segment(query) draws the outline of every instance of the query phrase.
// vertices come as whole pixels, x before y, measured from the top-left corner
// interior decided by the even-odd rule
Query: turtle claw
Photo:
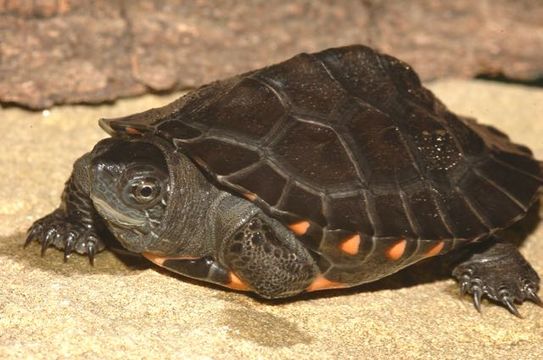
[[[527,288],[526,291],[526,298],[537,305],[541,307],[543,307],[543,303],[542,301],[535,291],[531,288]]]
[[[482,290],[478,287],[474,287],[472,290],[473,296],[473,303],[476,309],[480,314],[481,312],[481,301],[483,294]]]
[[[482,253],[459,265],[453,270],[453,275],[459,281],[461,294],[472,293],[473,303],[477,311],[481,312],[481,301],[483,297],[501,305],[518,318],[523,318],[514,303],[521,304],[527,299],[543,307],[542,301],[537,294],[539,287],[539,278],[537,274],[515,249],[496,244],[496,248],[486,256]]]
[[[508,287],[501,286],[499,291],[496,291],[494,287],[481,278],[477,277],[471,277],[465,274],[460,277],[461,294],[464,295],[469,292],[472,296],[474,306],[477,311],[481,313],[481,301],[484,296],[491,300],[500,304],[507,308],[509,312],[518,317],[523,318],[514,303],[516,302],[521,303],[525,300],[529,300],[543,307],[543,303],[539,297],[531,287],[530,287],[523,291],[517,289],[516,295],[511,295],[515,292],[510,291]]]
[[[466,282],[462,282],[460,285],[460,295],[463,296],[467,293],[468,293],[469,287],[468,283]]]
[[[25,248],[34,240],[35,240],[40,232],[42,232],[42,228],[41,224],[34,224],[27,232],[27,236],[25,242],[23,246]]]
[[[54,241],[53,240],[57,238],[59,235],[56,229],[57,228],[52,227],[47,231],[45,236],[41,242],[41,249],[40,254],[43,258],[44,257],[47,249]]]
[[[88,241],[90,242],[87,245],[87,255],[89,259],[91,266],[94,266],[94,259],[96,252],[95,242],[94,241],[92,242]]]
[[[519,318],[523,318],[522,317],[515,305],[514,305],[512,300],[508,297],[501,299],[501,303],[506,306],[509,311],[514,315]]]
[[[63,260],[65,261],[63,262],[67,262],[71,254],[74,250],[75,246],[75,236],[73,232],[69,232],[65,239],[64,256]]]
[[[36,221],[30,228],[23,247],[26,247],[34,240],[38,240],[41,244],[41,256],[45,256],[46,250],[51,246],[64,250],[64,261],[66,262],[70,256],[74,251],[81,254],[87,254],[91,264],[93,266],[96,253],[104,249],[105,245],[95,232],[94,226],[77,222],[66,216],[62,210],[58,209],[52,213]]]

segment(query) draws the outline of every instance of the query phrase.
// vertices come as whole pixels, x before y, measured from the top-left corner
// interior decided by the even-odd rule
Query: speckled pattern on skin
[[[428,359],[443,358],[512,358],[539,359],[543,357],[543,310],[530,302],[520,306],[523,320],[515,318],[498,306],[484,306],[482,315],[474,311],[468,297],[460,298],[456,283],[446,274],[436,275],[435,259],[416,266],[378,283],[347,290],[326,292],[278,303],[261,302],[250,297],[170,275],[156,268],[132,267],[126,265],[109,252],[98,254],[94,268],[89,267],[87,258],[74,255],[67,264],[62,265],[62,253],[51,248],[46,258],[39,257],[39,244],[34,244],[23,254],[24,232],[32,222],[57,206],[60,192],[75,159],[106,135],[97,126],[97,118],[119,116],[162,105],[176,98],[177,94],[167,98],[149,96],[96,107],[77,106],[51,109],[48,117],[14,108],[0,109],[0,130],[2,135],[0,198],[0,358],[49,358],[68,357],[147,358],[159,354],[164,358],[364,358],[384,359],[396,357]],[[539,158],[543,158],[543,90],[475,81],[447,81],[431,84],[430,88],[452,109],[461,114],[477,117],[482,123],[493,123],[508,133],[512,139],[529,145]],[[509,234],[523,241],[521,251],[539,273],[543,273],[543,224],[538,218],[543,217],[543,211],[534,208],[526,219],[511,229]]]

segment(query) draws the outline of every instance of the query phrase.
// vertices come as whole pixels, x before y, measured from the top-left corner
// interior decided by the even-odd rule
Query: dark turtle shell
[[[362,45],[327,50],[313,54],[300,54],[284,62],[203,86],[169,105],[120,119],[102,120],[100,125],[113,136],[139,135],[149,132],[171,141],[222,186],[255,202],[267,212],[289,226],[311,250],[323,253],[326,248],[340,246],[341,239],[357,239],[356,244],[344,243],[343,250],[349,254],[349,246],[370,246],[388,239],[404,239],[388,251],[414,251],[422,240],[428,240],[427,254],[442,253],[463,242],[480,238],[517,220],[526,213],[543,181],[540,166],[526,147],[514,144],[500,131],[453,114],[428,90],[422,86],[417,75],[407,64]],[[360,245],[360,238],[374,240]]]

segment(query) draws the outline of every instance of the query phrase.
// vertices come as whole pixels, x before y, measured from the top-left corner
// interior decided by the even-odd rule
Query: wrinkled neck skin
[[[220,191],[209,182],[200,171],[185,155],[173,151],[169,144],[154,144],[159,146],[165,155],[169,170],[170,182],[170,192],[165,214],[161,222],[161,229],[155,242],[148,244],[146,251],[164,255],[194,257],[201,257],[213,253],[214,237],[209,235],[214,233],[214,221],[210,215],[213,211],[213,204],[221,200],[227,194]]]

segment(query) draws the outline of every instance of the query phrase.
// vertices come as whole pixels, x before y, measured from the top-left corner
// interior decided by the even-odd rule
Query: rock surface
[[[60,251],[50,248],[44,258],[39,257],[39,246],[35,243],[23,252],[24,232],[31,222],[57,206],[62,184],[69,174],[74,160],[105,135],[96,124],[96,118],[124,115],[168,102],[174,97],[145,96],[141,98],[119,101],[113,105],[56,107],[49,112],[35,113],[13,108],[0,109],[0,133],[2,137],[0,195],[0,359],[102,358],[121,359],[133,358],[248,359],[353,358],[386,359],[394,358],[445,359],[461,358],[478,359],[506,358],[543,359],[543,310],[530,303],[520,306],[524,319],[517,319],[502,308],[484,301],[483,314],[476,313],[468,298],[459,298],[457,284],[448,277],[439,275],[435,262],[423,264],[380,282],[344,291],[327,292],[275,304],[166,274],[154,267],[127,265],[108,251],[98,255],[95,267],[90,267],[86,258],[75,255],[64,265]],[[475,81],[449,81],[432,84],[432,88],[451,109],[495,125],[509,133],[513,139],[531,146],[539,158],[543,158],[543,90]],[[543,222],[537,222],[543,213],[535,210],[509,233],[515,239],[524,241],[521,250],[539,273],[543,275]]]
[[[221,78],[284,60],[297,53],[356,43],[368,44],[410,63],[425,80],[448,76],[469,77],[479,74],[503,74],[513,79],[532,80],[543,75],[543,21],[543,6],[540,0],[458,0],[454,2],[435,0],[395,1],[370,0],[356,1],[301,0],[290,2],[280,0],[222,1],[173,1],[151,0],[133,1],[119,0],[103,1],[79,0],[0,0],[0,102],[20,104],[35,109],[48,108],[54,104],[75,103],[98,103],[150,91],[168,91],[192,87]]]

